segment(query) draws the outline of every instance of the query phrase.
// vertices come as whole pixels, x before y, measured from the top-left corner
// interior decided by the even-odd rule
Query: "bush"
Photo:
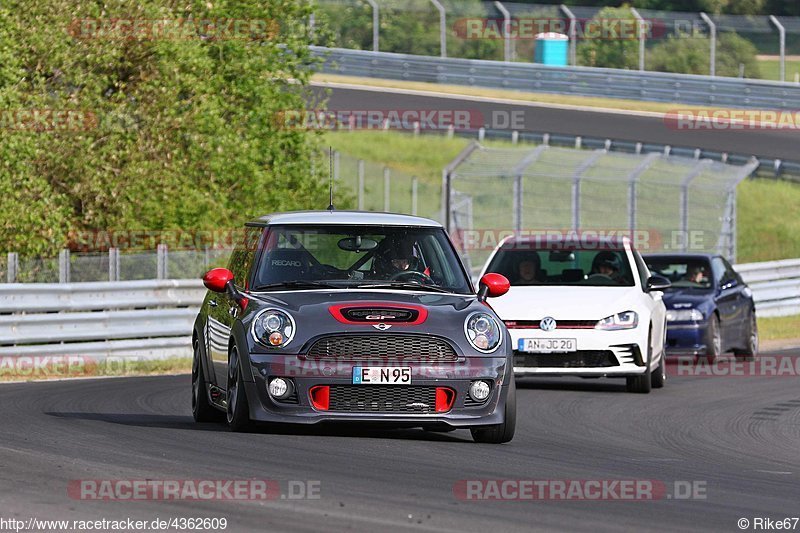
[[[578,42],[577,51],[579,64],[585,66],[628,69],[638,68],[639,48],[638,39],[613,39],[603,38],[601,39],[589,39]],[[604,19],[636,21],[627,4],[618,8],[608,7],[601,10],[591,19],[599,21]]]
[[[649,53],[646,62],[647,69],[666,72],[708,75],[710,67],[710,39],[681,35],[676,37],[671,37],[655,46]],[[735,77],[739,76],[739,65],[743,63],[745,76],[751,78],[760,78],[759,66],[756,57],[756,48],[752,43],[734,33],[723,33],[718,36],[716,56],[716,75]]]

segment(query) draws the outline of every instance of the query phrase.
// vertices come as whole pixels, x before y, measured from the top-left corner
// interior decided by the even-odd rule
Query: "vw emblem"
[[[373,327],[381,331],[383,331],[387,330],[392,327],[390,324],[380,323],[378,324],[373,324]]]
[[[540,322],[539,326],[542,331],[552,331],[556,329],[557,325],[556,320],[551,317],[544,317]]]

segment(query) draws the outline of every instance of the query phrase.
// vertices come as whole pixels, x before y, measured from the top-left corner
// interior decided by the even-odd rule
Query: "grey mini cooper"
[[[448,236],[439,222],[407,215],[333,211],[269,214],[246,224],[244,241],[232,252],[229,268],[212,269],[203,278],[208,291],[193,328],[192,408],[196,422],[225,420],[233,431],[245,430],[252,422],[308,424],[350,422],[443,431],[469,428],[476,442],[505,443],[514,437],[516,409],[510,335],[485,299],[508,291],[508,280],[497,273],[482,277],[477,294]]]

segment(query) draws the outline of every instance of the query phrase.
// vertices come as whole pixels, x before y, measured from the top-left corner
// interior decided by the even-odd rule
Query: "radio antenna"
[[[332,212],[335,209],[333,203],[333,161],[332,148],[333,147],[329,146],[329,205],[327,209]]]

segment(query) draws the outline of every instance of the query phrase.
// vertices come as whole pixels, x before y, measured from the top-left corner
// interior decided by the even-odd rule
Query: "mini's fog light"
[[[277,377],[270,380],[268,386],[268,390],[271,396],[277,399],[284,399],[290,395],[292,391],[290,383],[284,378]]]
[[[482,402],[486,400],[490,394],[491,388],[490,384],[482,380],[472,382],[469,389],[469,394],[472,399],[477,402]]]

